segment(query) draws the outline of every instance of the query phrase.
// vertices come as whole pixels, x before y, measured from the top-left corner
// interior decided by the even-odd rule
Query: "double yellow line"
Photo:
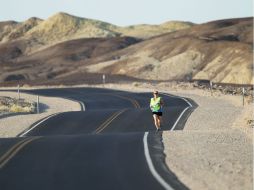
[[[94,132],[96,134],[100,133],[102,131],[108,126],[109,126],[110,123],[120,115],[128,109],[122,109],[124,110],[120,110],[116,112],[111,116],[97,128]],[[109,95],[117,97],[123,99],[130,101],[134,106],[136,108],[141,108],[141,107],[138,102],[137,100],[127,97],[121,96],[122,95],[109,94]]]
[[[16,154],[28,144],[35,140],[39,139],[40,138],[42,137],[33,137],[31,138],[23,139],[23,140],[17,143],[8,150],[4,155],[0,157],[0,169],[2,169]]]
[[[124,110],[120,110],[116,112],[104,122],[93,132],[96,134],[97,134],[104,130],[107,126],[109,126],[110,123],[120,115],[127,110],[125,108]]]
[[[133,99],[134,98],[125,97],[120,95],[110,94],[106,94],[104,95],[109,95],[121,98],[122,99],[128,100],[129,101],[133,104],[135,108],[141,108],[141,107],[137,100]],[[77,93],[82,95],[86,94],[78,91],[68,89],[68,91]]]
[[[110,94],[110,95],[118,97],[122,99],[128,100],[129,101],[133,104],[135,108],[141,108],[141,107],[138,102],[138,101],[132,98],[126,97],[119,95]]]

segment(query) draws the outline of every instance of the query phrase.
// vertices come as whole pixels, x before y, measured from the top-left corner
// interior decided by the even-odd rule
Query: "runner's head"
[[[159,91],[155,90],[153,92],[154,97],[157,97],[158,96],[158,92]]]

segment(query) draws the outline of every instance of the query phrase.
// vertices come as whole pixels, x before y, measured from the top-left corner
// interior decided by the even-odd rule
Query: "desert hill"
[[[26,55],[22,54],[22,47],[28,45],[26,41],[20,41],[19,44],[14,43],[2,46],[0,44],[0,52],[5,52],[5,54],[0,54],[0,64],[1,68],[0,73],[0,81],[7,84],[20,82],[21,83],[33,83],[40,84],[51,83],[60,78],[60,83],[62,83],[66,74],[85,72],[79,69],[91,60],[92,60],[105,54],[113,52],[139,42],[137,39],[129,37],[116,37],[114,38],[84,38],[60,43],[30,55]],[[74,81],[79,83],[83,81],[77,81],[74,77]],[[86,72],[84,75],[88,75]]]
[[[81,38],[104,37],[115,37],[121,35],[111,30],[114,26],[108,23],[103,22],[90,19],[81,18],[66,14],[67,13],[58,13],[44,21],[39,25],[30,30],[25,36],[27,38],[33,37],[46,44],[51,42],[58,42]]]
[[[115,30],[117,31],[123,35],[127,36],[138,37],[136,38],[146,39],[155,36],[160,35],[166,33],[177,31],[183,29],[189,28],[189,27],[193,26],[193,23],[188,22],[170,21],[171,22],[167,22],[160,25],[148,25],[146,24],[136,25],[125,27],[119,27]]]
[[[16,28],[14,27],[18,25],[18,23],[14,21],[6,21],[4,22],[0,22],[0,42],[3,42],[4,37],[5,37],[10,33],[11,33],[12,30]]]
[[[253,75],[253,18],[240,18],[215,21],[193,26],[186,29],[163,34],[147,39],[139,39],[131,37],[90,38],[86,38],[64,41],[52,46],[41,46],[45,48],[35,52],[29,53],[29,48],[38,46],[40,37],[36,38],[19,38],[13,41],[0,44],[0,81],[4,84],[28,83],[33,84],[75,84],[82,83],[101,82],[101,75],[106,74],[114,79],[116,82],[120,80],[161,81],[184,80],[201,80],[206,79],[218,83],[251,84],[254,82]],[[25,35],[30,35],[36,36],[34,32],[45,22],[43,21],[28,31]],[[108,29],[116,27],[111,25],[107,25]]]
[[[41,19],[34,17],[31,18],[24,22],[17,24],[10,33],[3,38],[3,41],[7,42],[8,41],[14,40],[18,38],[22,37],[30,30],[41,23],[42,21]]]
[[[31,43],[35,46],[30,45],[29,51],[26,51],[26,53],[31,53],[52,45],[65,41],[82,38],[108,38],[122,36],[129,36],[141,38],[147,38],[166,33],[182,29],[187,28],[194,24],[187,22],[171,22],[165,23],[161,25],[139,25],[127,27],[121,27],[108,23],[96,20],[78,17],[70,15],[66,13],[61,12],[52,16],[45,20],[42,20],[38,18],[31,18],[24,22],[19,23],[17,22],[0,22],[0,42],[4,43],[9,42],[16,40],[31,40],[38,43]]]
[[[218,83],[222,83],[253,84],[253,71],[252,73],[253,64],[252,60],[253,54],[252,48],[253,38],[253,18],[244,18],[240,19],[233,19],[217,21],[194,26],[188,29],[166,34],[153,38],[132,46],[121,51],[113,53],[121,59],[109,62],[102,59],[96,64],[92,65],[87,68],[89,72],[116,74],[120,74],[150,80],[183,80],[204,79],[211,80]],[[103,58],[107,60],[108,56]]]

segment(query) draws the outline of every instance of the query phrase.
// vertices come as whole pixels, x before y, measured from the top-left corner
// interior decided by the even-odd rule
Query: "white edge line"
[[[174,190],[158,173],[155,169],[150,156],[147,140],[148,132],[145,132],[143,140],[144,146],[144,151],[147,163],[150,170],[155,179],[167,190]],[[178,118],[174,125],[171,129],[172,132],[179,121],[182,116],[188,108],[193,107],[191,103],[187,100],[185,98],[179,97],[177,97],[182,99],[189,104],[189,106],[185,108],[181,114]],[[176,97],[178,96],[173,96],[168,94],[162,93],[163,94],[167,96]]]
[[[81,103],[82,107],[83,107],[83,111],[87,110],[86,109],[85,105],[82,101]]]
[[[161,93],[161,94],[172,97],[184,99],[183,100],[188,103],[190,107],[194,107],[193,106],[189,101],[182,97],[168,94],[166,93]]]
[[[171,129],[171,131],[173,131],[180,119],[184,113],[189,107],[187,107],[187,109],[186,107],[178,118],[174,125]]]
[[[85,105],[82,101],[76,101],[79,102],[81,105],[84,112],[86,110]]]
[[[45,118],[41,121],[28,130],[21,134],[20,137],[22,137],[35,128],[43,122],[50,118],[59,114],[60,113],[56,113],[54,114],[49,116]]]
[[[69,98],[65,97],[65,99],[72,100],[70,101],[78,102],[81,106],[84,112],[86,109],[84,102],[72,99],[73,98]]]
[[[147,163],[150,170],[155,179],[167,190],[174,190],[158,173],[154,167],[153,162],[152,164],[152,160],[150,156],[147,140],[148,132],[145,132],[143,139],[144,147],[144,152]]]
[[[193,107],[193,106],[189,101],[182,97],[174,96],[164,93],[161,93],[161,94],[172,97],[181,98],[182,99],[189,104],[189,106],[185,108],[176,121],[171,129],[172,132],[175,128],[180,119],[185,112],[186,110],[187,112],[187,109],[191,108],[189,107]]]
[[[193,106],[189,101],[182,97],[179,97],[184,100],[188,103],[190,107],[194,107]]]
[[[59,114],[60,113],[56,113],[56,114],[51,115],[45,118],[34,126],[20,135],[20,137],[22,137],[35,128],[43,122],[50,118]],[[82,101],[78,101],[70,98],[66,98],[64,99],[68,99],[72,101],[79,102],[81,105],[84,112],[86,108],[85,109],[85,105]]]

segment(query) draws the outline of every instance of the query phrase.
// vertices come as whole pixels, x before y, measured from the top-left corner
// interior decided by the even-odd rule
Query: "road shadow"
[[[50,107],[46,104],[43,103],[39,103],[39,112],[42,113],[46,112]],[[36,107],[35,113],[37,113],[37,104]]]
[[[165,148],[162,137],[163,131],[159,131],[161,132],[149,133],[148,138],[149,150],[151,157],[151,158],[156,169],[160,175],[169,185],[172,189],[179,190],[189,190],[189,189],[177,176],[169,167],[166,163],[166,156],[170,156],[171,155],[166,155],[164,150]]]

